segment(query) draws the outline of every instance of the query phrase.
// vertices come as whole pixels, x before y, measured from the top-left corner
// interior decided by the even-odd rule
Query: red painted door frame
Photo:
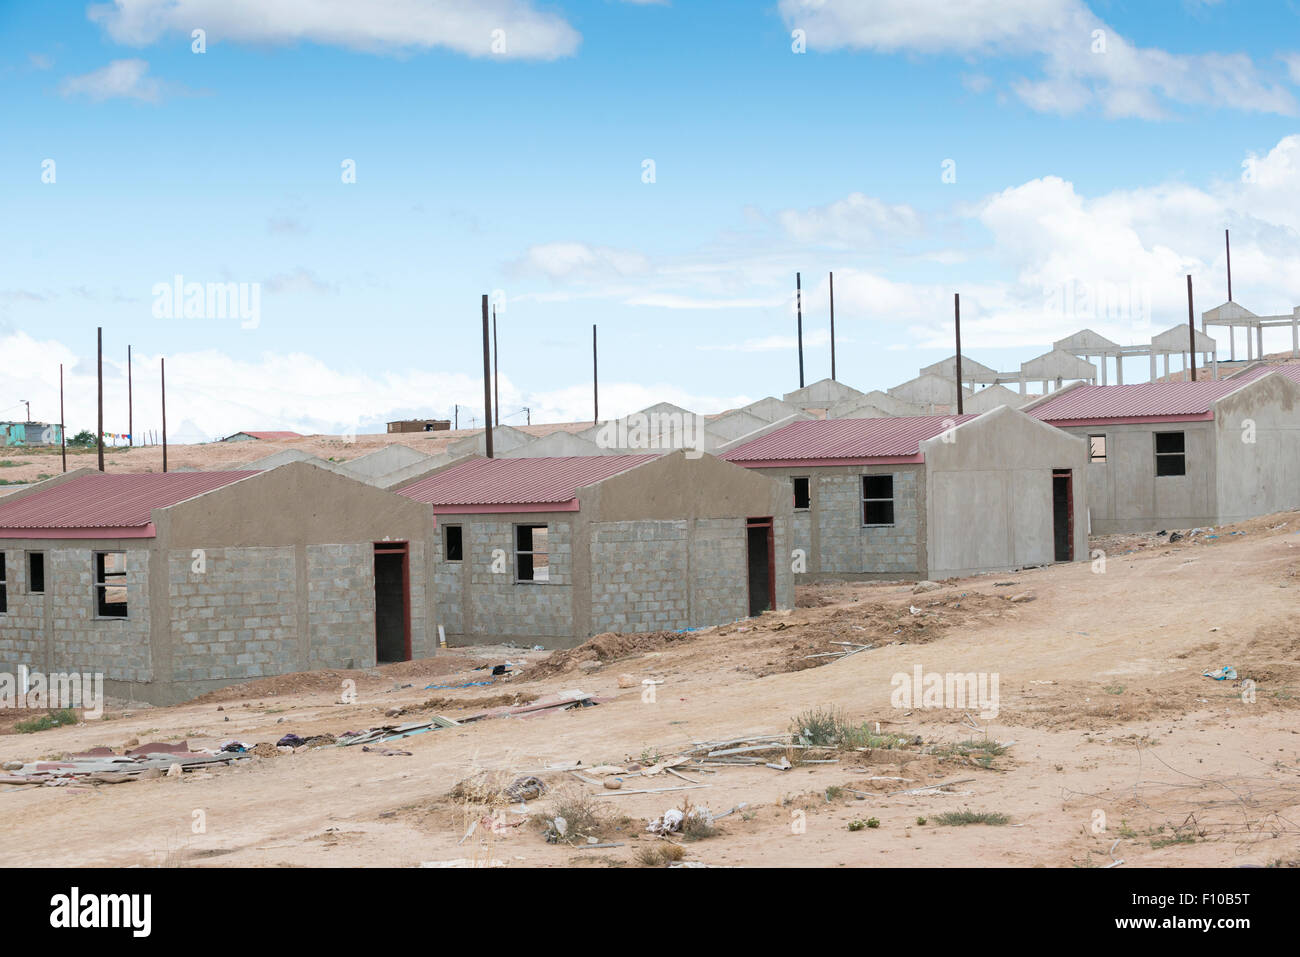
[[[411,660],[412,656],[409,545],[406,541],[374,542],[374,555],[401,555],[404,646],[404,660]],[[378,614],[376,614],[376,629],[378,626]],[[376,642],[378,636],[376,631]]]
[[[746,523],[747,535],[746,540],[747,550],[746,573],[745,580],[747,593],[746,607],[747,613],[750,607],[749,582],[748,528],[768,528],[767,545],[769,606],[771,610],[776,610],[776,595],[773,518],[769,517],[748,517]]]

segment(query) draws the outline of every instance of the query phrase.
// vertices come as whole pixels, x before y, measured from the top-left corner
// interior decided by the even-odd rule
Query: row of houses
[[[664,442],[597,455],[485,458],[470,451],[385,487],[309,461],[230,471],[124,475],[81,470],[0,498],[0,669],[104,672],[110,693],[157,702],[179,701],[230,682],[306,669],[359,667],[433,654],[442,643],[511,642],[563,648],[600,632],[695,629],[793,605],[795,583],[812,580],[940,578],[1087,558],[1089,533],[1213,524],[1300,505],[1300,369],[1259,367],[1244,376],[1216,382],[1067,387],[1017,410],[1003,405],[982,414],[855,418],[780,417],[716,455]],[[788,402],[768,398],[745,414],[779,416]]]

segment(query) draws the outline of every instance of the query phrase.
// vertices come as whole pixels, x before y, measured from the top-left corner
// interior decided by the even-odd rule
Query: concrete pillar
[[[1235,361],[1235,327],[1231,326],[1228,326],[1229,331],[1230,349],[1230,361]]]
[[[1211,360],[1213,373],[1211,374],[1216,381],[1219,377],[1217,366],[1217,349],[1211,353]]]
[[[1167,377],[1170,373],[1170,357],[1169,353],[1164,353],[1162,357],[1163,361],[1163,376]]]
[[[1155,354],[1154,350],[1149,353],[1150,359],[1150,381],[1154,382],[1158,379],[1156,354]]]
[[[1025,377],[1022,372],[1019,378],[1019,392],[1022,396],[1026,395],[1026,391],[1027,385]]]
[[[1116,354],[1116,379],[1118,385],[1123,385],[1123,354]]]
[[[1291,325],[1292,335],[1292,357],[1300,357],[1300,316],[1293,316]]]
[[[1107,385],[1107,374],[1108,356],[1104,354],[1101,357],[1100,367],[1101,365],[1101,385]]]
[[[1263,359],[1265,355],[1263,340],[1263,325],[1256,325],[1257,333],[1258,358]]]

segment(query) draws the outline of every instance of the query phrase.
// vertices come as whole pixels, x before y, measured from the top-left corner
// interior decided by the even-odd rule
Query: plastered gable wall
[[[1074,522],[1071,531],[1076,559],[1087,556],[1085,444],[1079,439],[1005,406],[920,444],[927,468],[929,576],[936,579],[1026,565],[1046,564],[1055,561],[1053,471],[1071,469],[1073,479]]]
[[[1216,459],[1217,453],[1214,423],[1206,420],[1163,423],[1112,424],[1068,427],[1062,430],[1086,440],[1089,435],[1106,435],[1107,462],[1087,464],[1086,470],[1092,534],[1212,525],[1217,521]],[[1185,476],[1155,476],[1154,433],[1183,431],[1185,438]]]
[[[1225,523],[1300,506],[1300,385],[1278,374],[1272,374],[1256,380],[1246,387],[1219,400],[1215,408],[1216,478],[1218,523]]]

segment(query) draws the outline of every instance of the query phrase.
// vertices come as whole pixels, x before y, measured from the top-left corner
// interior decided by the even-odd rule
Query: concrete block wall
[[[309,652],[307,668],[344,667],[350,660],[357,667],[370,667],[376,663],[373,544],[306,545]],[[416,576],[412,567],[412,599]],[[412,614],[414,619],[416,607],[413,599]]]
[[[795,607],[795,574],[793,568],[792,552],[794,548],[792,528],[793,523],[782,517],[773,517],[773,539],[775,559],[775,606],[781,609],[791,609]]]
[[[690,562],[687,521],[658,521],[594,523],[590,526],[591,578],[591,627],[593,632],[674,630],[690,626]]]
[[[748,616],[747,597],[748,551],[746,525],[744,518],[700,519],[695,522],[693,546],[690,557],[691,573],[691,613],[689,627],[702,627],[736,620]],[[776,536],[775,545],[779,597],[780,570],[783,565],[781,539]]]
[[[429,657],[437,653],[437,639],[436,622],[430,622],[427,618],[427,549],[425,543],[420,541],[410,541],[409,546],[409,569],[410,589],[409,593],[411,613],[410,630],[412,658]]]
[[[5,588],[7,599],[7,612],[0,614],[0,671],[12,674],[16,673],[20,664],[34,670],[46,670],[45,658],[44,623],[48,594],[29,594],[27,587],[27,567],[26,550],[4,544],[0,548],[5,570]]]
[[[100,672],[108,679],[142,682],[151,680],[150,611],[148,583],[150,555],[146,547],[119,549],[126,554],[128,618],[97,618],[94,591],[94,554],[91,548],[51,548],[46,553],[46,600],[52,602],[52,670]]]
[[[463,609],[464,579],[469,561],[447,562],[445,552],[445,536],[444,525],[440,521],[434,545],[434,580],[437,593],[439,622],[448,634],[461,635],[466,630]],[[468,541],[468,537],[462,537],[462,550]],[[447,525],[462,524],[454,521],[447,521]],[[462,536],[466,535],[466,529],[462,526]]]
[[[567,638],[573,634],[573,580],[572,525],[567,522],[548,522],[549,581],[517,583],[515,563],[515,520],[482,518],[464,522],[463,540],[468,574],[471,594],[472,633],[477,639],[499,640],[512,636],[535,636],[541,638]],[[493,571],[494,553],[498,548],[503,552],[504,565],[501,571]]]
[[[196,571],[192,549],[174,549],[167,554],[169,628],[172,644],[172,668],[174,681],[196,681],[212,679],[238,680],[298,670],[298,613],[295,548],[281,547],[204,549],[202,571]]]
[[[816,572],[828,574],[923,574],[922,544],[924,540],[923,510],[924,498],[919,469],[893,470],[887,467],[872,466],[843,472],[828,473],[824,470],[811,470],[819,543]],[[893,526],[863,527],[862,476],[869,474],[893,474],[894,522]],[[809,573],[814,572],[813,553],[809,551]],[[796,540],[796,547],[810,547]]]

